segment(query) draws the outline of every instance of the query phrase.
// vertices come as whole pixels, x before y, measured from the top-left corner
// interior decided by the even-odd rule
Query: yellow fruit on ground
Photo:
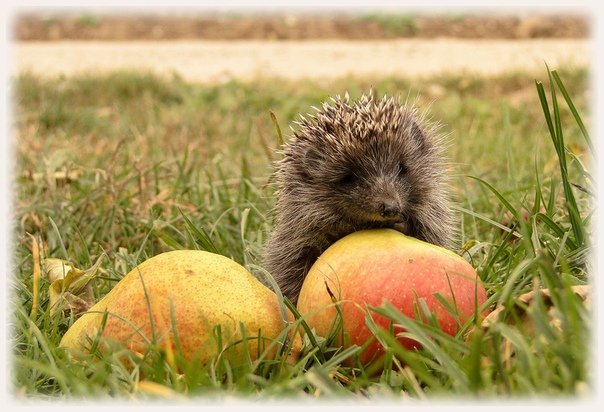
[[[228,348],[224,353],[231,361],[238,362],[243,359],[244,345],[240,343],[243,335],[239,324],[243,324],[251,359],[255,360],[282,332],[287,323],[283,318],[276,294],[265,286],[242,266],[227,257],[199,250],[180,250],[163,253],[147,260],[134,269],[115,285],[113,289],[72,325],[61,340],[60,345],[74,351],[85,351],[89,344],[86,337],[95,338],[100,328],[104,314],[108,312],[106,323],[102,331],[102,338],[118,342],[135,352],[144,353],[149,341],[166,350],[177,354],[177,342],[183,356],[187,361],[198,360],[203,366],[219,353]],[[292,355],[296,356],[301,346],[300,336],[296,334],[292,346]],[[220,326],[222,347],[218,345],[215,335],[216,326]],[[274,345],[268,357],[274,357],[279,345]],[[294,317],[288,312],[289,321]]]

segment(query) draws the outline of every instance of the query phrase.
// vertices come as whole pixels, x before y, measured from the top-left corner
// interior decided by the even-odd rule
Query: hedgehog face
[[[310,145],[302,144],[292,147],[291,154],[296,156],[296,160],[289,162],[285,168],[287,175],[283,178],[289,182],[296,181],[296,185],[286,185],[302,194],[296,198],[309,203],[306,208],[321,211],[323,216],[337,216],[337,220],[343,220],[357,228],[383,227],[405,222],[408,218],[409,212],[419,207],[424,198],[421,189],[426,186],[422,181],[421,171],[416,171],[418,162],[434,163],[428,158],[422,159],[416,143],[409,145],[409,137],[395,135],[371,134],[362,140],[348,140],[348,144],[326,138],[319,150],[315,144]],[[305,206],[300,204],[299,209]]]

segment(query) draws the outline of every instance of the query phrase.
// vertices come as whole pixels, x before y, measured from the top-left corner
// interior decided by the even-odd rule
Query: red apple
[[[414,307],[419,307],[418,299],[423,299],[438,321],[443,331],[454,336],[458,330],[458,325],[454,317],[433,295],[437,293],[447,300],[451,307],[455,307],[462,326],[487,299],[485,290],[472,266],[460,256],[443,248],[409,237],[393,229],[374,229],[355,232],[337,241],[322,254],[310,270],[304,282],[296,307],[308,324],[319,336],[326,336],[336,315],[336,310],[332,302],[332,294],[341,308],[344,333],[348,335],[349,342],[338,342],[345,346],[349,344],[364,345],[373,335],[366,323],[366,317],[369,312],[376,324],[387,330],[390,320],[367,309],[366,305],[376,307],[388,301],[405,316],[416,318]],[[384,350],[378,340],[374,339],[358,357],[365,366],[372,358],[380,359]],[[408,350],[421,346],[414,339],[398,337],[399,342]],[[485,309],[481,316],[486,316],[489,311]],[[395,334],[404,329],[395,328]]]

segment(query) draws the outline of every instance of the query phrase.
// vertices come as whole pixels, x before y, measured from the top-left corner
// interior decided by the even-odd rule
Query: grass
[[[17,159],[12,179],[11,271],[8,277],[10,325],[9,332],[11,395],[17,399],[67,400],[90,399],[187,399],[201,396],[219,401],[226,399],[377,399],[565,399],[593,393],[591,306],[574,293],[573,286],[591,285],[595,155],[587,132],[590,128],[588,72],[544,71],[542,80],[520,73],[494,78],[451,76],[414,82],[399,77],[367,80],[347,78],[330,83],[234,82],[212,86],[191,85],[179,79],[128,72],[46,80],[27,73],[13,79],[13,148]],[[277,139],[271,111],[285,136],[296,115],[307,112],[331,95],[349,90],[353,99],[373,87],[374,93],[418,97],[418,105],[444,124],[442,131],[451,135],[449,148],[459,234],[458,251],[473,264],[487,289],[491,308],[501,308],[500,320],[486,329],[467,323],[454,338],[442,333],[437,326],[406,318],[388,305],[370,309],[405,327],[408,335],[425,344],[420,351],[405,351],[391,335],[369,323],[388,350],[385,372],[373,376],[371,365],[341,366],[341,360],[359,350],[334,347],[334,336],[307,338],[300,361],[285,370],[266,360],[235,365],[220,357],[210,366],[188,365],[177,357],[170,363],[161,351],[151,348],[142,360],[133,358],[135,369],[129,368],[122,352],[96,353],[81,362],[66,356],[57,344],[74,319],[69,312],[51,313],[47,279],[35,275],[33,240],[41,246],[41,256],[67,259],[81,269],[89,268],[105,253],[93,290],[97,299],[105,294],[130,270],[147,258],[172,249],[206,249],[228,256],[261,277],[258,258],[270,224],[274,199],[269,180]],[[550,295],[537,293],[528,305],[521,296],[548,287]]]

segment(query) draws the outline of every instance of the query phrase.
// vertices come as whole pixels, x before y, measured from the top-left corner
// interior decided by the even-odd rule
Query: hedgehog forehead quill
[[[372,95],[362,95],[360,99],[351,103],[349,96],[345,95],[343,99],[339,96],[331,99],[332,105],[327,101],[323,103],[322,108],[314,117],[318,123],[335,126],[350,132],[362,132],[356,135],[357,138],[364,138],[369,130],[380,133],[397,129],[419,116],[417,109],[413,104],[406,105],[393,97],[385,97],[375,101]]]
[[[391,97],[384,97],[375,101],[372,95],[362,95],[360,99],[351,103],[348,93],[343,99],[337,96],[323,103],[322,109],[315,108],[316,113],[303,116],[296,123],[299,127],[298,131],[294,130],[292,138],[285,146],[283,152],[287,154],[287,146],[322,146],[326,149],[342,154],[357,150],[366,151],[379,149],[383,151],[394,150],[393,155],[401,155],[401,150],[413,153],[434,146],[433,150],[444,149],[443,136],[437,134],[440,124],[428,122],[424,115],[420,115],[415,105],[405,105]]]

